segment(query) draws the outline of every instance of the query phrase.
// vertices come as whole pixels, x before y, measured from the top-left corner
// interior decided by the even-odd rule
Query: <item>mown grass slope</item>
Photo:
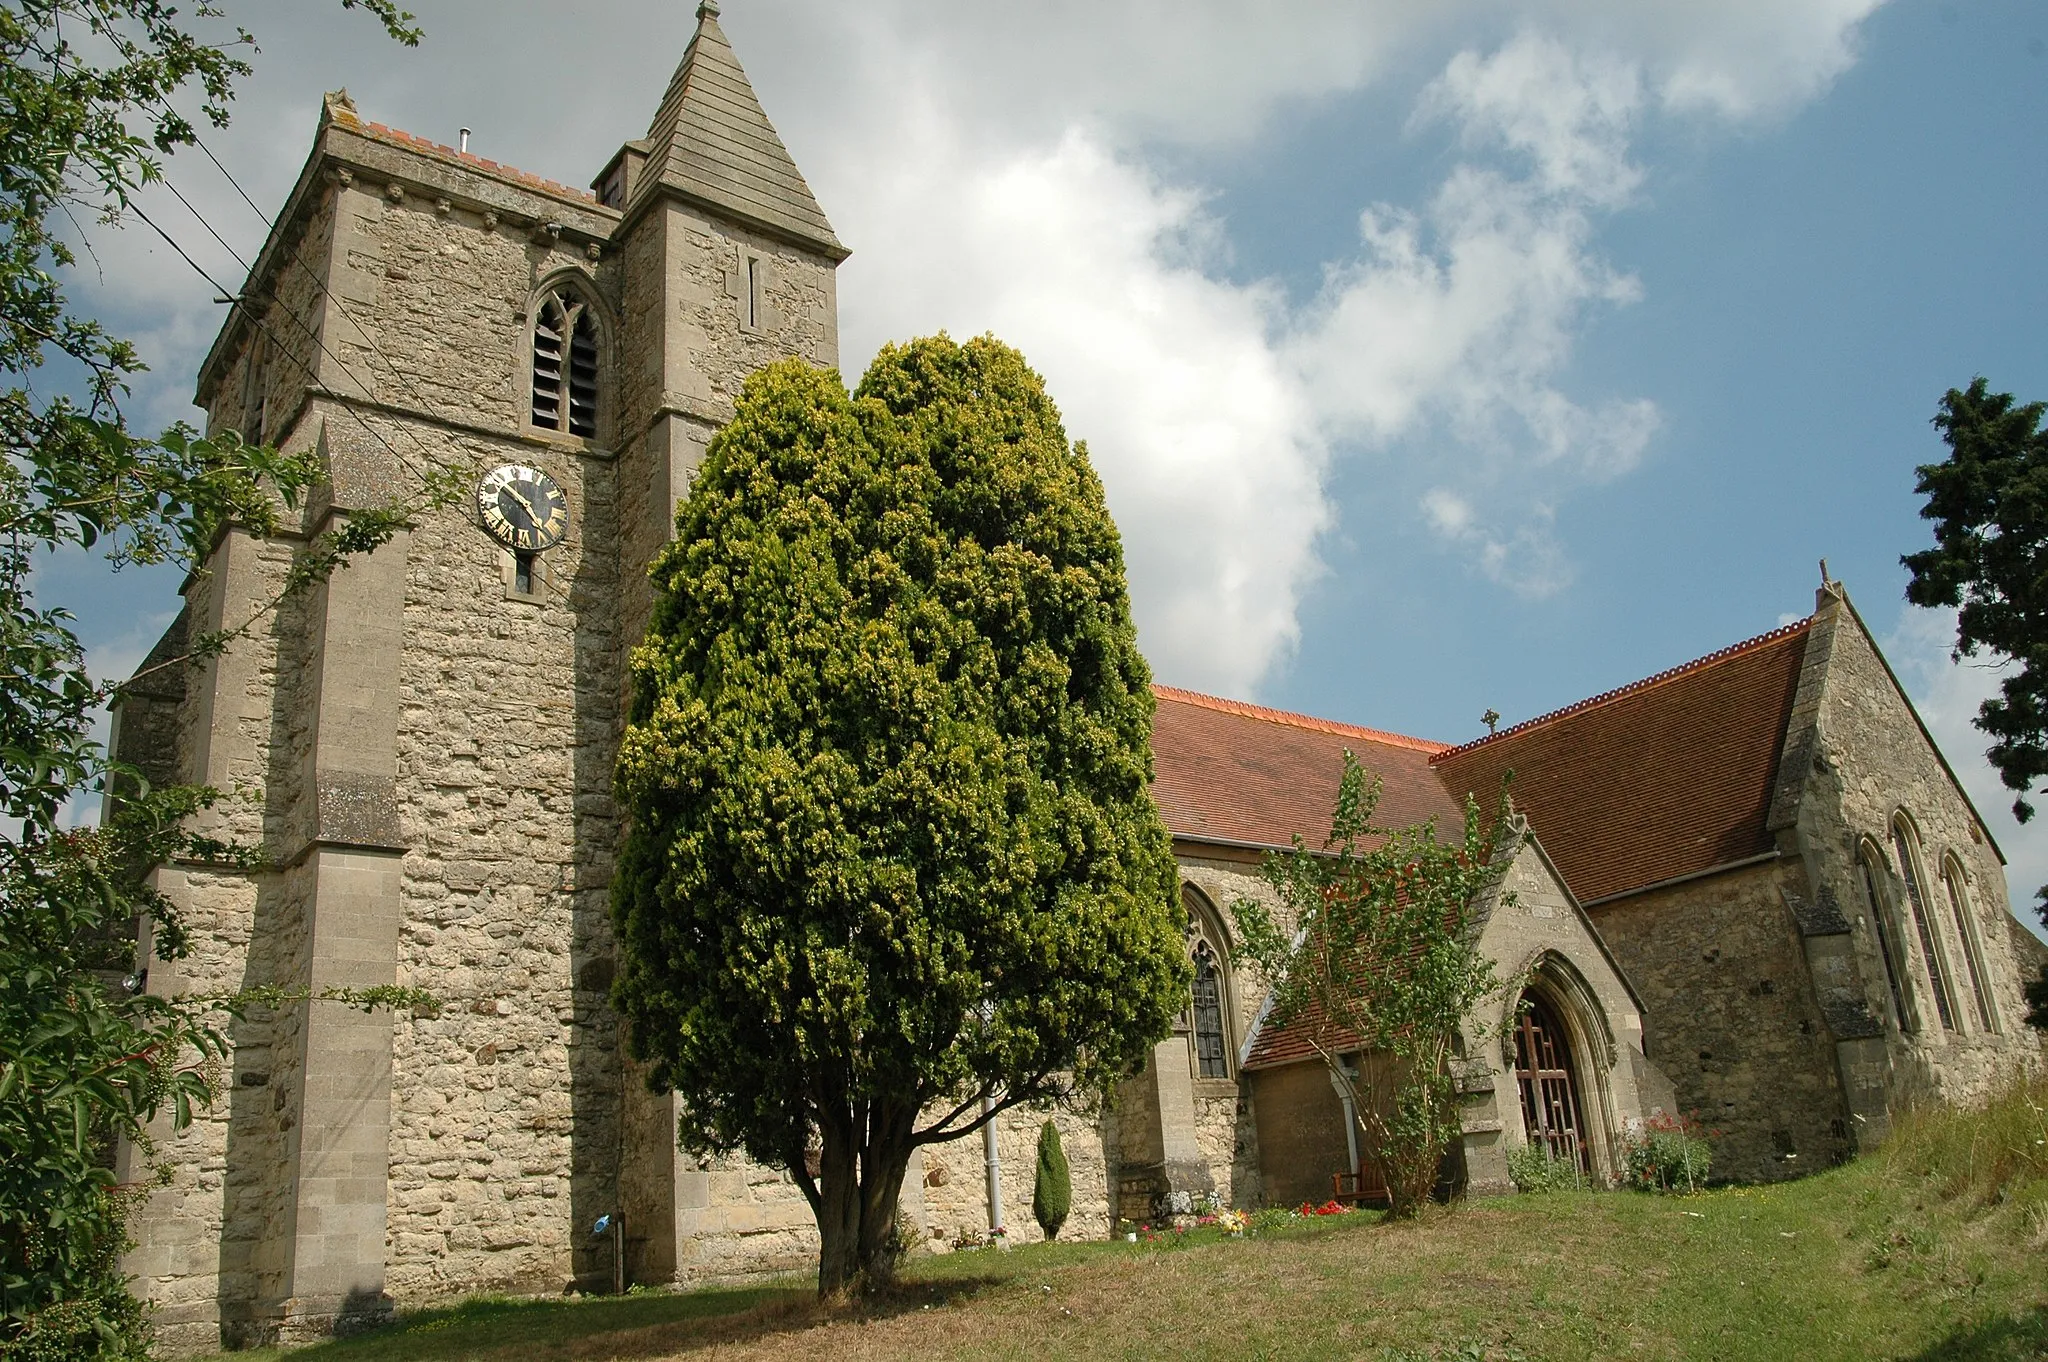
[[[820,1307],[799,1284],[582,1301],[480,1301],[417,1315],[373,1336],[297,1351],[292,1362],[363,1362],[636,1358],[1090,1358],[1669,1359],[2048,1359],[2048,1080],[2017,1083],[1986,1111],[1909,1116],[1883,1154],[1797,1182],[1671,1198],[1628,1193],[1562,1193],[1473,1201],[1406,1225],[1358,1215],[1302,1224],[1245,1241],[1220,1242],[1199,1233],[1178,1244],[1065,1244],[919,1259],[892,1297],[857,1307]]]

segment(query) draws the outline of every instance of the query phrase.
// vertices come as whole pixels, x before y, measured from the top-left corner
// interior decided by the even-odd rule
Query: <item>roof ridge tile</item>
[[[1508,728],[1457,746],[1440,748],[1430,759],[1432,766],[1477,749],[1699,671],[1808,630],[1813,622],[1812,617],[1806,617],[1655,674],[1518,723]]]
[[[586,189],[580,189],[434,141],[429,138],[374,121],[361,119],[358,115],[348,119],[352,131],[365,132],[374,139],[415,151],[429,152],[478,170],[556,195],[591,204],[595,203],[595,193]]]
[[[1153,689],[1157,697],[1233,715],[1339,736],[1350,736],[1437,755],[1450,749],[1446,744],[1395,733],[1210,695],[1155,683]]]

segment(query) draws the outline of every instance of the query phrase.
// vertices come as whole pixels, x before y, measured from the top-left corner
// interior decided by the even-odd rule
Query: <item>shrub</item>
[[[1517,1190],[1524,1193],[1547,1192],[1579,1189],[1586,1185],[1586,1178],[1577,1160],[1557,1157],[1545,1144],[1528,1144],[1509,1150],[1506,1157],[1509,1175]]]
[[[1623,1142],[1623,1172],[1628,1185],[1648,1192],[1694,1191],[1704,1184],[1711,1167],[1711,1146],[1708,1132],[1691,1116],[1669,1116],[1660,1112],[1644,1123],[1640,1131],[1630,1134]]]
[[[1253,1213],[1250,1218],[1250,1229],[1253,1234],[1262,1234],[1289,1227],[1298,1222],[1298,1218],[1292,1210],[1284,1207],[1266,1207]]]
[[[1036,1172],[1033,1199],[1033,1214],[1048,1240],[1056,1239],[1069,1214],[1071,1203],[1071,1182],[1069,1165],[1062,1148],[1056,1124],[1048,1118],[1043,1124],[1038,1142]]]

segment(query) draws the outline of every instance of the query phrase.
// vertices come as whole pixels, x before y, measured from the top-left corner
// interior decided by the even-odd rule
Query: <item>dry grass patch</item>
[[[2047,1103],[2040,1080],[2027,1080],[1976,1112],[1911,1115],[1886,1154],[1793,1183],[1666,1197],[1632,1193],[1561,1192],[1479,1201],[1395,1225],[1364,1214],[1300,1223],[1249,1240],[1219,1241],[1212,1232],[1146,1244],[1064,1243],[918,1259],[891,1295],[855,1305],[821,1306],[798,1284],[581,1301],[484,1301],[412,1317],[380,1334],[296,1353],[292,1362],[548,1362],[552,1359],[968,1359],[979,1362],[1112,1358],[1366,1358],[1389,1362],[1576,1362],[1586,1358],[1940,1362],[2048,1358],[2048,1282],[2039,1209],[2048,1198],[2048,1132],[2027,1133]]]

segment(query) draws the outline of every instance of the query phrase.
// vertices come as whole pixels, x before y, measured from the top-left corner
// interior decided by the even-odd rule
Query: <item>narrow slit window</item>
[[[550,294],[536,310],[533,329],[531,397],[531,419],[534,427],[589,438],[597,437],[600,384],[598,332],[587,305],[571,298]]]
[[[761,260],[757,257],[749,256],[746,262],[746,326],[750,329],[759,329],[760,308]]]
[[[1987,1033],[1995,1033],[1998,1028],[1985,981],[1986,972],[1968,908],[1968,899],[1960,866],[1951,861],[1945,866],[1943,877],[1980,1023]]]
[[[535,554],[528,551],[514,551],[514,574],[513,587],[516,594],[529,595],[535,594]]]
[[[1945,954],[1936,936],[1935,925],[1925,905],[1912,837],[1903,821],[1894,821],[1892,839],[1900,875],[1904,882],[1909,906],[1926,962],[1938,1014],[1943,1030],[1957,1030],[1955,1012]]]
[[[1900,961],[1884,902],[1880,894],[1870,851],[1866,851],[1860,862],[1863,885],[1877,939],[1887,981],[1896,1024],[1902,1032],[1910,1032],[1913,1028],[1905,1000]]]

